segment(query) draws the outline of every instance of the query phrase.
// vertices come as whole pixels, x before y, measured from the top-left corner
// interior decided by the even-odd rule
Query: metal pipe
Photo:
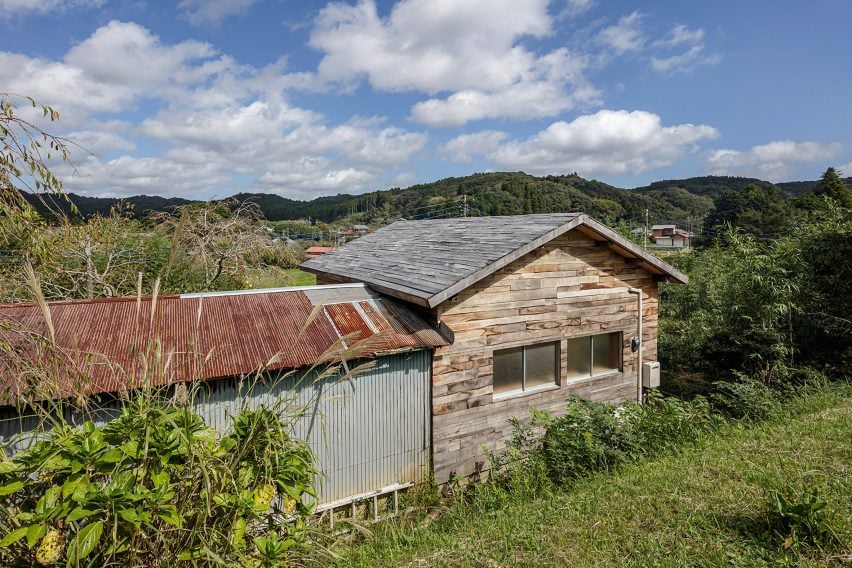
[[[635,287],[631,287],[627,289],[629,293],[637,295],[637,307],[638,311],[637,322],[637,331],[639,343],[637,353],[637,369],[636,373],[637,389],[637,403],[643,404],[642,387],[642,376],[643,334],[643,293],[641,288]]]

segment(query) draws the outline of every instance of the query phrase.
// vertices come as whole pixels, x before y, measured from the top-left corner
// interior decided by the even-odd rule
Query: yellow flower
[[[284,503],[284,509],[287,514],[292,514],[296,509],[297,501],[291,497],[287,496]]]
[[[275,487],[271,484],[267,483],[256,488],[253,495],[256,505],[270,505],[273,498],[275,497],[276,493]]]
[[[42,565],[53,565],[61,559],[64,548],[64,535],[58,530],[51,528],[43,538],[36,552],[35,560]]]

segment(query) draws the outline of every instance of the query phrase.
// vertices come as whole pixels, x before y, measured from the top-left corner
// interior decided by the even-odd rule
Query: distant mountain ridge
[[[536,177],[522,172],[494,172],[449,178],[409,187],[375,191],[358,195],[344,194],[320,197],[307,201],[295,200],[272,194],[238,193],[233,198],[257,203],[268,220],[274,221],[310,218],[325,221],[381,222],[401,217],[412,218],[453,216],[466,206],[470,214],[494,215],[572,211],[583,211],[603,220],[642,219],[647,209],[652,219],[659,221],[700,220],[713,206],[715,199],[725,191],[739,191],[751,184],[769,188],[773,183],[754,178],[719,176],[705,176],[674,180],[663,180],[632,189],[624,189],[574,175]],[[167,211],[194,202],[188,199],[141,195],[124,198],[92,197],[68,194],[83,217],[107,213],[120,202],[129,205],[136,216],[145,216],[150,212]],[[775,183],[784,197],[792,197],[812,189],[816,180]],[[40,210],[45,211],[37,196],[27,194],[27,199]],[[60,199],[54,203],[69,215],[70,206]],[[852,186],[852,177],[843,180]]]

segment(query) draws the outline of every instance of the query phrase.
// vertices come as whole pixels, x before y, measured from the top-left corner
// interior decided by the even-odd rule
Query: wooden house
[[[33,376],[25,368],[48,368],[39,358],[52,351],[61,356],[51,389],[37,396],[53,398],[97,397],[82,415],[68,415],[69,420],[107,421],[115,412],[116,395],[147,384],[172,388],[185,382],[196,385],[189,403],[212,426],[225,433],[230,413],[288,396],[307,410],[295,427],[295,435],[309,441],[322,472],[320,508],[332,508],[424,481],[433,467],[438,482],[487,470],[486,450],[501,450],[511,433],[511,417],[525,418],[533,407],[559,414],[570,394],[606,402],[640,397],[639,362],[656,360],[658,282],[688,280],[682,273],[582,213],[395,222],[303,264],[317,275],[319,286],[169,296],[52,302],[46,312],[33,302],[0,306],[0,340],[32,360],[21,368],[14,358],[0,358],[0,443],[14,451],[38,425],[20,406],[32,400]],[[353,341],[366,342],[359,356],[374,358],[375,366],[347,382],[311,369]],[[246,394],[243,377],[258,372],[293,376]],[[57,348],[43,350],[37,337]],[[635,343],[641,321],[643,341]],[[155,362],[146,358],[154,345]]]
[[[642,362],[656,360],[659,281],[687,282],[684,274],[582,213],[555,214],[412,221],[399,221],[302,265],[317,276],[318,283],[362,282],[381,293],[402,300],[450,339],[450,344],[433,350],[431,396],[432,461],[437,481],[476,474],[487,468],[486,450],[501,450],[511,435],[510,417],[525,417],[533,407],[559,414],[570,394],[600,401],[617,401],[640,396],[637,374]],[[642,349],[634,353],[632,345],[638,329],[640,297],[642,307]]]

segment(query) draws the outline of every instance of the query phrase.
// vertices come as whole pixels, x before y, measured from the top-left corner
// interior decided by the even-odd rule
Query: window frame
[[[623,372],[624,357],[623,330],[603,333],[571,337],[566,338],[566,358],[570,352],[567,342],[581,340],[588,340],[588,359],[586,360],[589,370],[588,374],[570,375],[571,361],[566,359],[566,375],[565,380],[568,382],[581,381]],[[603,338],[614,334],[618,336],[617,346],[618,344],[617,354],[618,362],[615,368],[598,372],[594,372],[594,338],[598,337]]]
[[[562,343],[561,339],[552,339],[518,345],[507,346],[500,349],[493,349],[491,354],[492,358],[492,395],[494,399],[500,399],[526,395],[550,390],[560,388],[562,384]],[[495,355],[501,351],[506,351],[520,348],[522,351],[522,366],[521,389],[515,389],[499,392],[494,392],[494,367]],[[552,345],[555,347],[554,368],[554,382],[548,383],[527,387],[527,348],[541,345]]]

